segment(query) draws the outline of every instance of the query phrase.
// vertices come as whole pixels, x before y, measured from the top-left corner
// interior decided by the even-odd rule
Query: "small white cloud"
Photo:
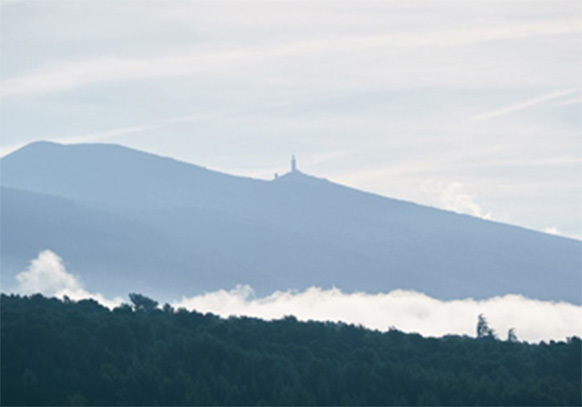
[[[40,252],[37,258],[32,260],[28,268],[14,276],[18,283],[14,291],[20,294],[28,295],[38,293],[48,296],[62,298],[66,296],[74,300],[89,298],[93,299],[110,308],[120,305],[123,301],[121,298],[115,298],[111,300],[98,293],[90,293],[84,289],[82,282],[78,277],[68,273],[61,258],[56,254],[48,249]]]
[[[448,334],[474,335],[478,314],[485,314],[491,327],[499,333],[500,338],[504,339],[509,328],[515,328],[520,339],[530,341],[561,339],[574,335],[582,336],[582,307],[572,304],[533,300],[519,295],[507,295],[478,301],[471,299],[444,301],[413,291],[396,290],[388,293],[370,294],[360,292],[345,293],[336,288],[325,290],[313,287],[301,292],[279,291],[262,298],[256,298],[250,286],[238,286],[231,291],[221,290],[183,299],[172,305],[202,312],[211,312],[224,317],[245,315],[269,320],[281,318],[287,315],[293,315],[302,320],[337,321],[361,325],[368,328],[384,331],[393,326],[405,332],[417,332],[426,336],[442,336]]]
[[[78,278],[67,272],[61,258],[53,252],[49,250],[45,250],[40,252],[37,258],[32,260],[28,268],[15,276],[18,283],[18,292],[25,294],[40,293],[49,296],[53,296],[63,290],[70,290],[74,291],[82,289],[82,284]]]
[[[427,180],[420,186],[424,191],[429,193],[435,197],[441,207],[454,212],[467,214],[481,218],[491,220],[492,216],[489,212],[485,212],[481,206],[476,201],[473,196],[465,191],[463,185],[458,182],[440,182],[431,180]]]
[[[556,235],[561,235],[561,232],[555,227],[554,227],[549,226],[544,229],[545,233]]]
[[[571,234],[565,233],[559,229],[553,226],[548,226],[544,228],[544,232],[550,234],[569,238],[573,239],[582,240],[582,235],[578,234]]]

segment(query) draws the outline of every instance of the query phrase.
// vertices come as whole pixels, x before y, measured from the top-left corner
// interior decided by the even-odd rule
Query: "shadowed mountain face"
[[[2,287],[11,288],[15,276],[40,250],[51,249],[64,258],[69,271],[81,276],[89,289],[111,295],[140,290],[163,299],[250,283],[261,295],[276,289],[301,289],[313,285],[371,292],[387,291],[398,288],[413,289],[444,299],[468,297],[482,298],[514,292],[534,298],[581,302],[581,242],[361,192],[295,171],[268,182],[223,174],[192,165],[114,145],[64,145],[42,142],[29,145],[1,159],[2,180],[1,232]]]

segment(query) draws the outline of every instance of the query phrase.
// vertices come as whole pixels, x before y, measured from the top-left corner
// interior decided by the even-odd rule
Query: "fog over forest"
[[[230,290],[224,289],[171,301],[172,306],[205,313],[209,312],[223,317],[234,316],[248,316],[271,320],[293,315],[300,320],[340,321],[383,331],[394,328],[407,332],[416,332],[426,336],[441,336],[449,334],[474,335],[478,314],[484,314],[500,339],[505,339],[509,329],[514,328],[519,339],[532,342],[565,339],[572,336],[582,336],[582,307],[565,302],[538,301],[514,294],[499,296],[484,300],[462,299],[447,301],[436,299],[419,292],[408,290],[396,290],[386,293],[370,294],[362,292],[343,292],[338,288],[328,289],[312,287],[302,291],[292,290],[278,291],[266,296],[257,296],[249,285],[239,285]],[[65,296],[74,299],[92,298],[104,305],[112,308],[128,302],[127,298],[108,298],[85,287],[79,278],[67,272],[62,260],[57,254],[47,250],[40,253],[27,269],[18,274],[14,292],[22,294],[40,293],[61,298]]]

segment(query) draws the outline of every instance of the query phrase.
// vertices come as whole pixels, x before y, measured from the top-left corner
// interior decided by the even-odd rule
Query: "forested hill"
[[[573,337],[566,342],[532,344],[454,336],[437,339],[392,330],[382,333],[344,324],[297,321],[292,317],[270,322],[249,318],[222,319],[214,315],[155,307],[155,302],[139,295],[132,297],[133,304],[110,310],[91,300],[74,301],[51,299],[38,295],[27,297],[1,295],[1,405],[364,405],[581,405],[581,340]]]

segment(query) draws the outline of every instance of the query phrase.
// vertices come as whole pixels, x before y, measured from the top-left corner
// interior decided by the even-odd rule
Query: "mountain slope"
[[[232,284],[231,280],[224,281],[210,265],[225,269],[229,264],[219,259],[211,258],[205,253],[176,245],[160,232],[142,222],[131,220],[93,206],[68,199],[3,187],[1,191],[2,201],[1,212],[2,286],[9,289],[15,285],[14,274],[24,269],[30,259],[34,258],[42,250],[50,249],[63,257],[68,271],[81,277],[82,281],[93,290],[118,295],[126,295],[128,286],[140,291],[164,294],[176,287],[168,283],[165,274],[168,269],[178,271],[180,265],[186,258],[197,266],[197,270],[208,270],[206,276],[201,272],[199,277],[208,279],[212,277],[218,284]],[[189,258],[195,256],[195,262]],[[179,282],[184,283],[187,277]]]
[[[114,145],[60,145],[52,143],[34,143],[0,160],[3,186],[55,197],[63,200],[51,210],[59,219],[53,224],[74,223],[101,224],[114,239],[118,239],[137,253],[133,271],[131,259],[121,268],[115,252],[106,256],[95,280],[109,283],[121,275],[132,277],[115,291],[128,292],[136,272],[144,286],[156,287],[158,295],[180,296],[217,288],[230,288],[237,283],[250,284],[262,294],[276,289],[303,288],[313,285],[337,286],[345,290],[386,291],[398,288],[415,289],[440,298],[483,297],[508,293],[519,293],[535,298],[581,302],[581,242],[370,194],[297,172],[290,173],[273,181],[262,181],[222,174],[196,166]],[[11,275],[32,251],[22,251],[28,240],[22,232],[26,227],[9,219],[28,219],[30,230],[44,229],[41,208],[2,198],[2,264]],[[76,272],[83,274],[94,269],[91,253],[99,254],[107,241],[85,241],[86,230],[77,229],[35,238],[42,241],[36,247],[52,248],[66,259],[74,259]],[[71,203],[92,209],[73,222],[68,207]],[[114,217],[120,222],[103,223],[94,211]],[[19,191],[20,200],[40,201]],[[147,228],[152,232],[134,231],[128,224]]]

